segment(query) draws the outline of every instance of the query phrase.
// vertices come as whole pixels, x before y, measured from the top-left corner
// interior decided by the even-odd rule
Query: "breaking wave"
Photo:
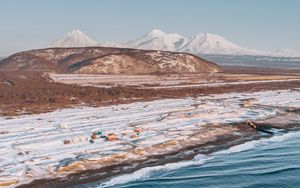
[[[170,163],[163,165],[150,167],[146,167],[129,174],[126,174],[115,177],[104,183],[100,184],[99,188],[113,186],[115,185],[127,183],[133,181],[145,179],[149,177],[153,174],[159,172],[165,172],[185,167],[195,165],[201,165],[205,163],[207,161],[213,158],[213,157],[200,154],[193,158],[193,160],[187,161],[178,162],[174,163]]]

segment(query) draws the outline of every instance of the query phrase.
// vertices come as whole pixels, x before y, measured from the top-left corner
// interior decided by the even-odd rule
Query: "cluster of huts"
[[[136,129],[129,131],[123,132],[120,134],[119,135],[113,132],[105,133],[102,131],[101,130],[92,132],[92,134],[88,136],[86,135],[75,136],[70,139],[65,139],[63,143],[65,144],[69,144],[73,143],[89,141],[91,143],[95,143],[96,140],[103,141],[114,141],[126,136],[131,139],[136,139],[143,131],[143,129],[141,128],[136,128]],[[60,128],[67,128],[67,126],[65,125],[61,125]]]

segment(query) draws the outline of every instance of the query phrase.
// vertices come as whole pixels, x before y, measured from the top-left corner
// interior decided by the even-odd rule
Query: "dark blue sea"
[[[284,134],[276,135],[271,138],[265,138],[255,141],[251,141],[241,145],[235,146],[226,150],[217,152],[210,155],[198,155],[193,160],[167,164],[162,166],[151,167],[142,169],[130,174],[121,175],[103,183],[95,183],[89,187],[111,187],[134,188],[143,188],[147,187],[160,188],[180,187],[184,188],[195,187],[232,188],[238,188],[245,187],[249,188],[264,187],[268,187],[272,188],[277,187],[300,187],[300,132],[292,132]]]

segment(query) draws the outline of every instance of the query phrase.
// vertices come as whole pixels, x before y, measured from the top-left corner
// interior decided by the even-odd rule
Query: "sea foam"
[[[170,163],[163,165],[150,167],[146,167],[138,170],[132,173],[121,175],[113,178],[108,181],[103,183],[98,186],[99,188],[112,186],[126,183],[138,180],[142,180],[148,178],[155,173],[161,172],[165,172],[185,167],[195,165],[202,165],[207,161],[213,158],[212,156],[208,156],[200,154],[193,158],[193,160],[187,161],[178,162],[174,163]]]

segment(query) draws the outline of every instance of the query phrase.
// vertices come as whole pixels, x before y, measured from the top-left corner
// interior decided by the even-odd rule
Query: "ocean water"
[[[87,187],[111,187],[134,188],[154,187],[157,188],[183,187],[204,187],[225,188],[232,187],[236,188],[245,187],[300,187],[300,132],[291,132],[284,134],[278,134],[271,138],[266,138],[255,141],[251,141],[241,145],[235,146],[226,150],[217,152],[210,155],[198,155],[193,160],[167,164],[160,166],[145,168],[132,173],[118,176],[111,179],[106,182],[96,182],[88,185]]]

